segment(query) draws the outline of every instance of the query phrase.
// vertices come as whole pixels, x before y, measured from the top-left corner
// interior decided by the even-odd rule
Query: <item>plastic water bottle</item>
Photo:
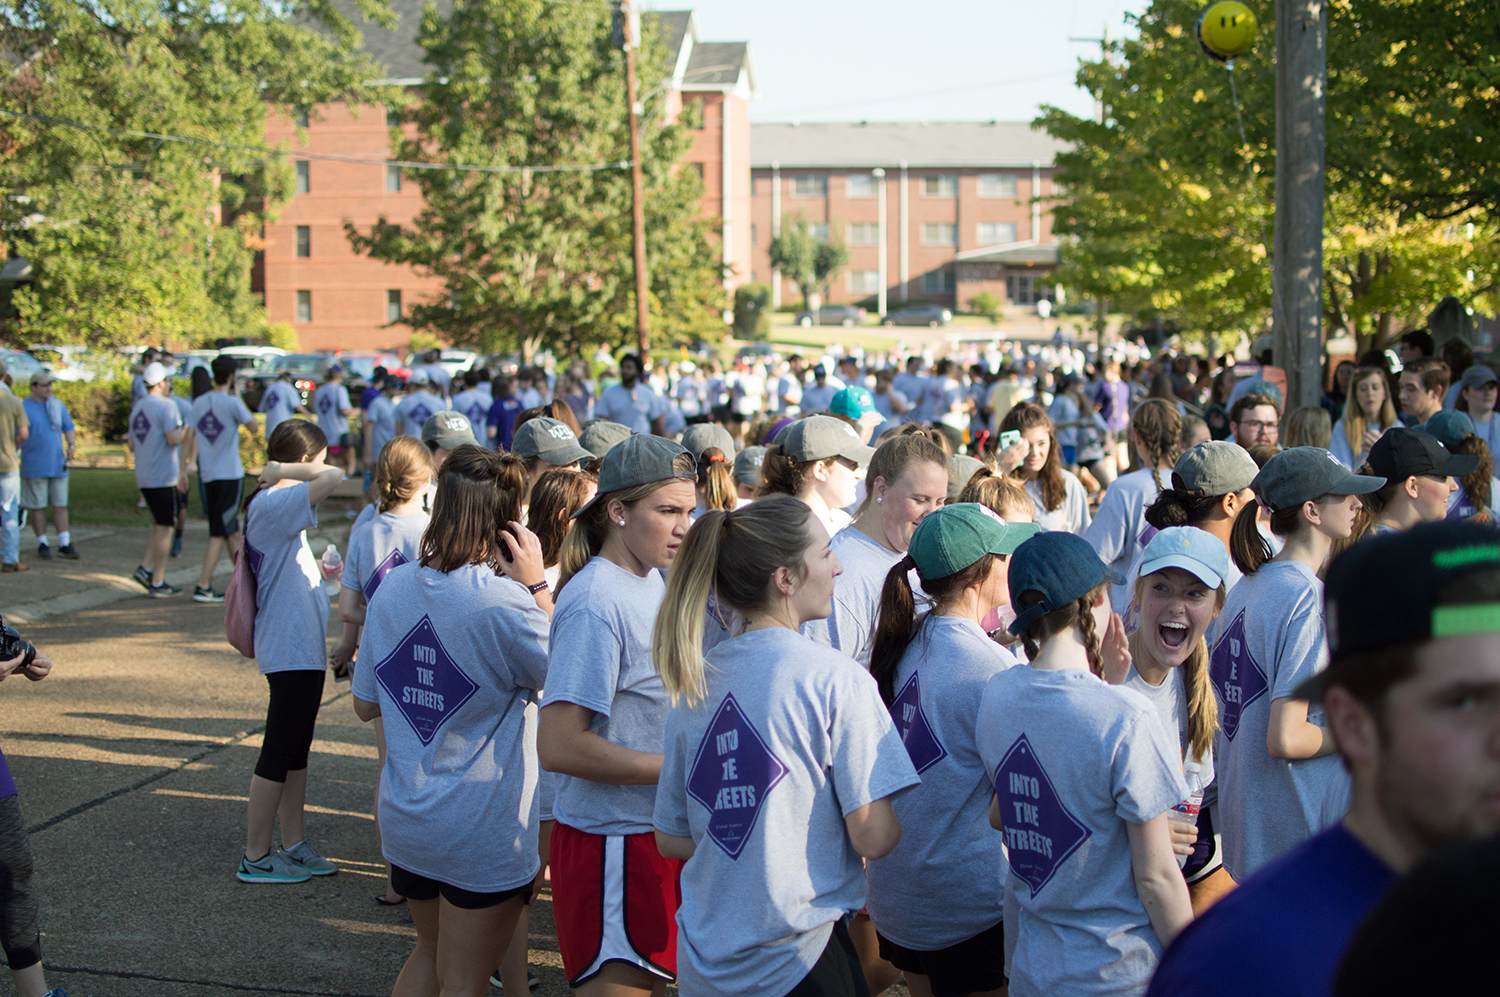
[[[320,560],[320,568],[326,593],[331,597],[336,596],[340,585],[343,568],[343,561],[335,544],[329,543]]]
[[[1183,766],[1184,776],[1189,789],[1188,797],[1174,806],[1172,819],[1196,825],[1201,809],[1204,794],[1203,767],[1197,759],[1190,757]],[[1185,866],[1189,856],[1177,855],[1176,857],[1180,868]]]

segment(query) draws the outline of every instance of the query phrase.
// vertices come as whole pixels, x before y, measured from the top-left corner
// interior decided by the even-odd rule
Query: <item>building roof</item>
[[[1030,122],[969,122],[752,123],[751,167],[811,168],[897,166],[903,163],[910,167],[1009,167],[1052,166],[1055,153],[1066,148],[1066,144],[1032,128]]]
[[[748,59],[748,42],[698,42],[693,46],[683,83],[685,89],[731,86],[737,84]]]
[[[386,75],[380,82],[416,83],[427,73],[429,68],[424,61],[424,51],[416,40],[421,26],[424,0],[387,0],[388,7],[398,17],[394,29],[386,29],[365,19],[354,0],[332,0],[333,5],[350,20],[363,36],[363,49],[386,67]],[[438,14],[445,17],[452,13],[453,0],[434,0]]]

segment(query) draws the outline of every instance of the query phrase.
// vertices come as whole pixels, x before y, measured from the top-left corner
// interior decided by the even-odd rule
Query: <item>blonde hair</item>
[[[1189,749],[1199,761],[1207,760],[1218,726],[1218,702],[1209,677],[1209,651],[1205,637],[1201,637],[1182,667],[1188,710]],[[1128,638],[1132,661],[1146,657],[1145,625],[1140,625]],[[1150,575],[1137,577],[1134,594],[1134,605],[1139,608],[1143,600],[1146,582]],[[1226,590],[1222,582],[1216,592],[1216,611],[1222,611],[1226,601]]]
[[[1107,579],[1075,601],[1045,614],[1027,625],[1020,634],[1028,659],[1035,660],[1043,642],[1076,626],[1079,630],[1086,650],[1090,671],[1099,678],[1104,679],[1104,672],[1101,641],[1096,631],[1093,609],[1106,594],[1110,584]],[[1035,590],[1025,590],[1014,600],[1019,612],[1044,600],[1044,594]]]
[[[1305,406],[1292,411],[1286,418],[1286,431],[1283,445],[1287,448],[1306,446],[1327,449],[1331,440],[1331,422],[1327,411],[1320,406]],[[1358,453],[1357,447],[1354,452]]]
[[[679,479],[674,477],[597,495],[591,504],[573,520],[564,539],[558,559],[560,573],[556,593],[560,593],[571,577],[601,551],[612,527],[608,512],[608,504],[616,499],[629,508],[659,489]],[[672,466],[674,471],[695,475],[695,464],[690,454],[685,451],[674,456]]]
[[[379,499],[378,511],[383,513],[410,500],[428,486],[432,476],[432,461],[430,453],[421,441],[411,435],[397,435],[385,443],[378,454],[373,477],[374,489]]]
[[[1013,479],[998,473],[987,464],[975,472],[956,499],[956,503],[976,503],[985,506],[1008,522],[1034,522],[1035,510],[1033,503],[1020,484]]]
[[[1378,428],[1383,431],[1397,425],[1397,415],[1391,396],[1389,381],[1385,371],[1378,367],[1364,367],[1356,370],[1351,378],[1347,392],[1342,416],[1343,430],[1352,455],[1357,456],[1362,452],[1364,435],[1368,427],[1358,400],[1358,387],[1361,381],[1373,378],[1379,378],[1383,388],[1384,395],[1379,414],[1380,424]]]
[[[676,556],[667,583],[662,612],[658,614],[652,637],[652,657],[673,704],[681,697],[690,708],[705,698],[707,686],[702,649],[705,620],[711,601],[746,614],[768,606],[771,580],[779,567],[801,575],[805,553],[816,535],[809,527],[810,508],[791,496],[773,494],[735,511],[709,510],[702,515],[689,531]]]

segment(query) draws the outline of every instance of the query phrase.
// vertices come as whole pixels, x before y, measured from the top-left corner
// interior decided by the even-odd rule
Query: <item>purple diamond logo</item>
[[[362,589],[367,601],[372,599],[379,586],[390,571],[403,564],[408,563],[408,560],[399,549],[391,552],[372,573]]]
[[[479,686],[464,673],[443,647],[428,616],[424,614],[421,619],[384,660],[375,665],[375,676],[425,746],[430,744],[443,724],[477,692]]]
[[[1224,630],[1210,657],[1210,680],[1218,695],[1222,708],[1221,727],[1226,737],[1231,740],[1235,737],[1244,710],[1268,692],[1268,683],[1264,672],[1249,652],[1245,638],[1244,611]]]
[[[707,833],[732,859],[737,859],[748,842],[766,795],[787,773],[787,767],[773,755],[731,694],[721,703],[701,743],[687,782],[688,794],[710,811]]]
[[[139,444],[143,444],[150,433],[151,423],[144,411],[138,411],[131,421],[131,432]]]
[[[333,410],[334,402],[331,394],[324,393],[317,403],[319,411],[325,414]]]
[[[1137,541],[1139,546],[1144,549],[1149,543],[1160,531],[1155,527],[1148,524],[1140,533]]]
[[[196,427],[198,432],[211,443],[215,443],[226,428],[210,408],[198,421]]]
[[[465,413],[471,424],[479,424],[484,421],[488,413],[488,407],[481,401],[477,401],[470,405]]]
[[[407,414],[408,421],[417,426],[422,426],[433,413],[425,404],[419,403],[411,407]]]
[[[244,554],[249,557],[249,564],[252,574],[258,578],[259,569],[264,559],[264,554],[257,550],[246,538],[242,540]]]
[[[1063,863],[1091,836],[1091,832],[1065,809],[1027,738],[1023,733],[1014,743],[996,769],[995,782],[1011,869],[1030,886],[1033,898],[1045,887]]]
[[[921,703],[919,675],[914,672],[892,704],[890,711],[894,724],[904,743],[913,764],[920,775],[933,765],[947,757],[948,753],[936,737],[926,717]]]

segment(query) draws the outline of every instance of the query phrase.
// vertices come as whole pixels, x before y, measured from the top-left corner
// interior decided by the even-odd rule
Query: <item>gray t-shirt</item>
[[[317,387],[311,399],[312,409],[316,416],[318,426],[324,433],[330,446],[341,446],[341,436],[349,431],[349,419],[343,412],[352,407],[347,389],[340,383],[329,382]]]
[[[396,408],[389,398],[382,394],[374,398],[366,411],[366,418],[371,424],[372,457],[377,457],[385,444],[397,434],[397,421]]]
[[[253,417],[241,399],[224,391],[213,390],[201,395],[193,401],[191,423],[194,428],[197,440],[199,475],[203,481],[240,480],[245,476],[239,449],[239,426],[253,423]]]
[[[326,640],[330,601],[322,585],[320,571],[307,542],[305,530],[317,525],[316,511],[310,503],[307,482],[259,491],[248,506],[243,544],[257,583],[254,641],[257,663],[262,674],[293,670],[324,670],[327,666]]]
[[[1079,480],[1071,472],[1063,471],[1065,490],[1064,501],[1054,510],[1047,511],[1039,481],[1028,481],[1024,483],[1024,490],[1033,503],[1036,523],[1043,531],[1062,531],[1082,535],[1088,530],[1091,521],[1086,492]]]
[[[379,814],[383,855],[389,862],[420,875],[475,892],[498,892],[528,884],[539,869],[535,690],[544,683],[547,664],[547,618],[524,587],[483,565],[468,565],[447,573],[413,563],[389,573],[370,605],[353,682],[354,696],[380,705],[387,744],[386,763],[381,774]]]
[[[179,477],[180,445],[170,445],[165,434],[184,424],[178,408],[171,399],[160,395],[146,394],[132,408],[128,430],[133,442],[135,454],[135,477],[139,488],[176,487]]]
[[[894,684],[896,698],[889,712],[923,784],[894,803],[904,833],[892,853],[867,865],[869,913],[880,933],[901,946],[920,951],[935,951],[960,943],[1001,922],[1006,866],[1001,835],[989,825],[988,815],[995,788],[976,741],[980,699],[991,677],[1018,664],[1009,652],[991,640],[972,619],[926,616],[899,664]]]
[[[919,783],[916,774],[880,700],[873,679],[845,655],[813,644],[789,628],[766,628],[721,642],[707,657],[708,695],[691,710],[682,703],[668,714],[664,763],[655,803],[653,826],[667,834],[694,839],[697,851],[683,868],[678,947],[679,990],[698,997],[786,993],[808,974],[824,950],[834,923],[862,906],[866,893],[860,858],[847,838],[845,815]]]
[[[265,431],[268,439],[277,426],[285,420],[293,417],[296,409],[301,403],[301,396],[295,387],[287,382],[277,380],[267,385],[258,409],[266,415]]]
[[[1083,533],[1083,538],[1090,543],[1100,558],[1123,576],[1156,532],[1144,519],[1145,510],[1161,493],[1148,468],[1118,477],[1106,490],[1097,513]],[[1126,613],[1132,594],[1123,584],[1111,587],[1112,610],[1120,614]],[[1157,476],[1169,483],[1171,471],[1156,471]]]
[[[384,579],[393,569],[417,560],[421,540],[429,522],[429,515],[421,511],[399,516],[388,513],[376,513],[361,526],[357,524],[350,534],[342,579],[342,586],[361,593],[368,604]]]
[[[1294,762],[1270,757],[1267,747],[1270,707],[1275,700],[1290,697],[1296,686],[1327,666],[1327,653],[1322,606],[1322,583],[1304,562],[1289,560],[1268,563],[1235,585],[1220,618],[1225,621],[1211,654],[1210,677],[1220,702],[1220,734],[1216,743],[1218,782],[1216,828],[1222,836],[1224,866],[1238,882],[1322,829],[1325,799],[1349,779],[1337,754]],[[1322,709],[1313,706],[1307,715],[1310,723],[1327,726]]]
[[[401,433],[421,439],[422,427],[430,416],[447,408],[447,403],[423,389],[415,391],[403,398],[395,408]]]
[[[589,730],[611,742],[640,752],[661,753],[669,701],[651,657],[652,630],[666,588],[658,571],[639,576],[597,555],[571,577],[558,597],[551,626],[551,654],[543,707],[559,702],[573,703],[594,712]],[[650,833],[655,787],[609,785],[561,774],[554,809],[554,818],[578,830],[599,835]]]
[[[879,613],[881,591],[889,571],[904,556],[879,543],[851,525],[833,537],[831,545],[843,568],[835,583],[831,614],[827,619],[809,621],[802,626],[802,633],[815,642],[832,647],[854,658],[868,668],[873,647],[874,632]]]
[[[1161,945],[1138,895],[1133,877],[1127,823],[1146,823],[1174,807],[1188,793],[1179,768],[1178,748],[1167,736],[1150,705],[1137,692],[1107,684],[1085,670],[1040,670],[1019,666],[996,675],[988,684],[979,708],[978,748],[995,781],[1010,866],[1006,903],[1007,948],[1015,944],[1010,966],[1010,993],[1016,997],[1143,994],[1161,954]]]

